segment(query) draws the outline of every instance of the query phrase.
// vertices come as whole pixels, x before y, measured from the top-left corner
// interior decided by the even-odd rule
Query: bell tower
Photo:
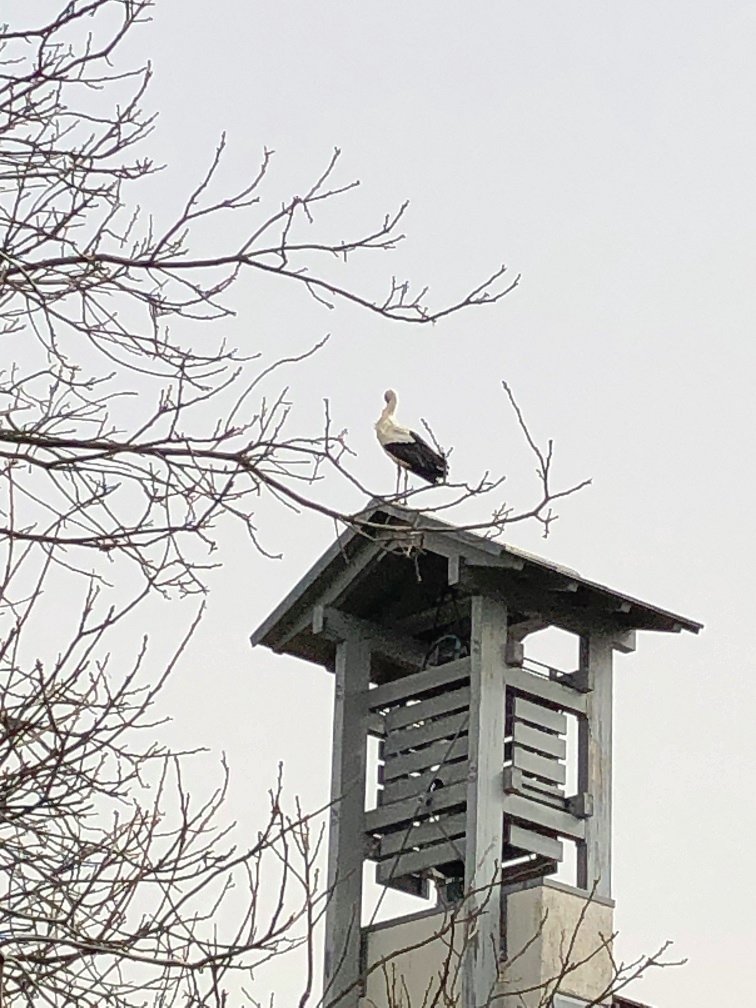
[[[611,994],[612,891],[611,880],[613,654],[634,651],[636,630],[699,632],[702,625],[580,577],[576,572],[397,506],[374,503],[364,515],[364,533],[347,533],[334,543],[251,638],[254,643],[319,664],[334,672],[335,684],[325,955],[325,1006],[355,1008],[362,997],[378,1008],[419,1005],[443,987],[443,998],[468,1008],[537,1006],[547,990],[558,1008],[577,1008],[588,1003],[622,1005]],[[425,898],[420,911],[378,923],[361,920],[363,862],[373,862],[378,885]],[[559,669],[528,658],[528,637],[547,627],[560,627],[578,638],[576,667]],[[575,883],[567,885],[553,878],[571,846]]]

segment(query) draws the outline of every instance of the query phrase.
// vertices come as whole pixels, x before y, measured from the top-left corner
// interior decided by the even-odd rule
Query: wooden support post
[[[507,610],[502,603],[487,597],[475,596],[472,601],[471,685],[465,879],[470,911],[476,916],[466,945],[463,978],[464,1008],[479,1008],[489,1003],[498,979],[499,957],[502,942],[501,923],[501,865],[503,842],[503,756],[505,717],[505,655],[507,631]]]
[[[326,914],[324,1004],[338,1003],[338,1008],[356,1008],[361,994],[360,971],[360,950],[366,768],[366,742],[368,727],[368,695],[370,668],[370,651],[368,642],[359,635],[351,635],[337,645],[335,679],[330,827],[328,871],[328,902]]]
[[[578,843],[577,862],[577,885],[602,897],[611,898],[612,763],[612,709],[613,677],[612,662],[614,639],[611,633],[589,633],[581,638],[580,666],[587,686],[585,715],[579,718],[578,737],[578,791],[592,797],[592,814],[585,819],[585,841]]]

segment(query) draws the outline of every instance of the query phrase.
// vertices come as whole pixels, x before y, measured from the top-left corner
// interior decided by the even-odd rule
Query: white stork
[[[377,439],[386,453],[397,466],[397,482],[396,491],[398,495],[402,470],[404,470],[406,491],[409,471],[432,484],[438,484],[446,479],[448,472],[448,464],[446,458],[431,447],[418,433],[397,423],[395,416],[397,397],[393,390],[387,390],[384,395],[386,404],[375,426]]]

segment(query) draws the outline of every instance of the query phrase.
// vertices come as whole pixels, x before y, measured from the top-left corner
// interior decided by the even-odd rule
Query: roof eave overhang
[[[575,571],[516,548],[477,535],[472,529],[455,527],[423,513],[374,500],[356,519],[355,527],[346,530],[330,546],[251,636],[253,646],[262,644],[276,651],[284,651],[299,627],[303,628],[314,606],[330,602],[335,593],[345,591],[369,565],[380,561],[393,543],[417,541],[428,551],[458,552],[459,558],[471,571],[484,572],[492,584],[516,577],[533,578],[556,597],[563,591],[563,599],[580,597],[597,608],[608,622],[624,630],[650,630],[658,632],[700,632],[703,624],[582,577]],[[570,625],[570,619],[560,621],[556,605],[555,625]]]

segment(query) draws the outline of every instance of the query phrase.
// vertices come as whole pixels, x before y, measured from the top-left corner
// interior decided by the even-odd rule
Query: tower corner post
[[[507,608],[498,601],[486,596],[474,596],[471,605],[472,616],[469,745],[465,882],[470,917],[470,933],[466,943],[463,973],[463,1008],[478,1008],[489,1003],[498,979],[502,934],[501,909],[501,867],[503,843],[503,752],[505,721],[505,659],[507,628]]]
[[[356,1008],[361,994],[360,959],[362,885],[362,870],[364,854],[364,832],[366,769],[367,702],[370,677],[370,644],[358,634],[349,634],[336,648],[328,880],[325,951],[325,990],[323,1003],[341,1008]]]
[[[577,845],[577,886],[600,897],[612,898],[611,860],[612,828],[612,712],[613,690],[613,656],[614,636],[610,633],[592,631],[581,637],[580,656],[581,671],[589,685],[585,716],[580,719],[578,731],[578,791],[592,796],[593,812],[585,821],[585,840]]]

